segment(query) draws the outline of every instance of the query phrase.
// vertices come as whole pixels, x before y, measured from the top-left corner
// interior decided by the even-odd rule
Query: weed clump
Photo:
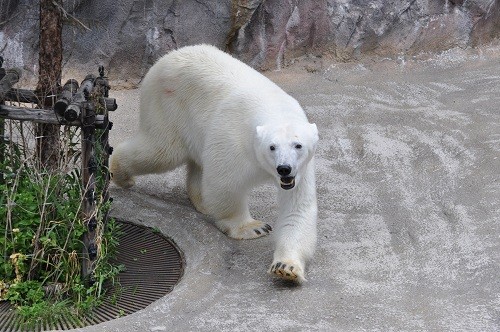
[[[110,263],[117,245],[118,227],[114,220],[105,221],[109,206],[102,192],[97,192],[97,239],[98,257],[93,263],[93,272],[86,281],[82,276],[82,253],[84,249],[82,237],[86,230],[82,216],[82,187],[79,161],[80,153],[78,149],[79,129],[67,126],[62,129],[62,147],[59,168],[52,170],[43,169],[33,156],[30,136],[34,133],[28,129],[28,125],[18,124],[8,121],[10,139],[4,143],[0,142],[3,159],[0,164],[0,300],[7,300],[14,304],[23,319],[23,324],[36,324],[57,318],[68,313],[80,320],[102,302],[105,291],[104,282],[114,282],[117,275],[124,267]],[[101,168],[96,174],[96,191],[103,187],[107,170]]]

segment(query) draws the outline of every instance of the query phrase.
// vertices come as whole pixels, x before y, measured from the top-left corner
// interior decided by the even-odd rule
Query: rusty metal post
[[[82,128],[82,177],[84,189],[84,199],[83,206],[84,222],[87,228],[83,236],[84,249],[84,253],[82,268],[83,277],[90,282],[92,282],[93,263],[98,257],[98,246],[96,242],[96,231],[98,224],[98,215],[96,197],[96,189],[101,190],[102,202],[104,205],[109,199],[109,193],[108,189],[110,178],[108,167],[109,156],[112,151],[108,141],[109,131],[113,123],[109,122],[107,106],[111,104],[107,102],[108,98],[109,85],[107,79],[104,75],[104,67],[100,66],[99,69],[100,76],[96,78],[94,75],[88,75],[82,83],[79,88],[73,99],[74,102],[79,100],[83,94],[86,101],[80,104],[84,105],[81,110]],[[103,178],[102,188],[96,188],[96,178],[99,173]],[[97,154],[96,144],[100,144],[103,149],[98,156]],[[108,216],[108,210],[103,218],[104,225],[106,224]],[[104,131],[99,134],[99,138],[96,137],[96,129]],[[116,102],[112,100],[112,110],[116,109]]]
[[[96,113],[94,105],[89,98],[93,88],[95,77],[89,74],[81,84],[75,97],[78,99],[84,95],[85,102],[80,103],[80,113],[82,125],[81,130],[81,144],[82,150],[81,154],[82,170],[83,199],[82,208],[84,224],[88,227],[83,236],[83,242],[84,246],[82,256],[82,275],[83,279],[91,283],[93,282],[93,263],[97,257],[98,253],[96,242],[96,226],[97,222],[96,197],[95,179],[97,168],[93,157],[95,148]]]
[[[109,92],[110,88],[103,66],[99,66],[99,77],[96,78],[95,83],[95,98],[97,103],[99,103],[101,111],[100,115],[104,117],[104,125],[101,129],[104,131],[100,136],[100,144],[103,149],[101,153],[101,173],[104,178],[104,182],[102,190],[103,201],[104,203],[110,200],[109,193],[110,174],[109,169],[109,158],[113,150],[109,143],[109,130],[111,130],[113,123],[109,119],[109,111],[116,109],[116,101],[114,104],[112,109],[108,109],[109,104],[105,103],[109,96]],[[106,223],[108,219],[109,209],[104,217],[104,223]]]

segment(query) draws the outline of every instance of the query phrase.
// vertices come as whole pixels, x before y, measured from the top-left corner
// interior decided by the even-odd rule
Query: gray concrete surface
[[[323,59],[305,59],[284,70],[266,74],[302,103],[311,121],[318,123],[321,138],[317,155],[317,185],[319,205],[319,242],[316,255],[308,269],[308,282],[297,288],[272,280],[265,272],[272,259],[272,238],[242,241],[228,239],[214,227],[210,219],[196,212],[188,200],[184,183],[184,168],[164,175],[143,176],[130,191],[113,187],[113,216],[155,227],[173,238],[184,252],[187,263],[184,277],[171,293],[140,312],[80,331],[478,331],[500,331],[500,63],[499,52],[466,54],[452,51],[425,61],[379,61],[351,64],[329,64]],[[134,133],[138,112],[137,91],[111,91],[118,98],[119,108],[113,115],[114,127],[110,137],[115,144]],[[254,215],[272,224],[276,217],[275,188],[271,184],[254,190],[251,206]]]

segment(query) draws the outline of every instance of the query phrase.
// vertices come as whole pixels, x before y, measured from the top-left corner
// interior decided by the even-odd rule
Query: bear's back
[[[193,79],[206,80],[226,82],[228,86],[230,82],[237,81],[239,85],[246,82],[252,82],[257,80],[261,83],[275,85],[271,81],[266,78],[249,66],[239,60],[211,45],[202,44],[200,45],[188,46],[171,52],[163,57],[160,61],[165,61],[171,64],[175,64],[175,69],[179,70],[181,74],[189,75]]]
[[[149,85],[160,86],[175,91],[183,89],[185,94],[205,93],[205,97],[216,94],[241,93],[243,92],[261,94],[266,91],[273,91],[285,94],[277,85],[263,75],[241,61],[211,45],[202,44],[184,47],[173,51],[160,58],[149,71],[143,81],[143,85]]]
[[[145,131],[162,132],[176,132],[188,146],[193,146],[197,150],[202,149],[200,144],[214,131],[237,134],[250,141],[256,126],[269,122],[281,123],[296,120],[302,122],[307,120],[299,104],[269,79],[249,66],[213,46],[205,45],[198,45],[184,47],[169,53],[160,59],[148,72],[141,85],[141,126]]]

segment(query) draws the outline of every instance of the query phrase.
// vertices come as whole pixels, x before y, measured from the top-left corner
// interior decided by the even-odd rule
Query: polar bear
[[[274,181],[278,189],[279,216],[274,229],[275,251],[269,273],[286,280],[305,281],[305,263],[313,254],[315,248],[317,211],[314,157],[318,136],[317,125],[309,123],[299,103],[267,78],[239,60],[213,46],[196,44],[170,52],[153,65],[142,81],[140,92],[140,121],[138,134],[115,147],[110,164],[113,181],[121,187],[128,188],[134,185],[134,176],[151,173],[162,173],[187,163],[187,192],[192,203],[199,212],[213,216],[217,227],[233,239],[253,239],[269,234],[272,226],[251,217],[248,206],[248,196],[253,187],[267,180]]]

